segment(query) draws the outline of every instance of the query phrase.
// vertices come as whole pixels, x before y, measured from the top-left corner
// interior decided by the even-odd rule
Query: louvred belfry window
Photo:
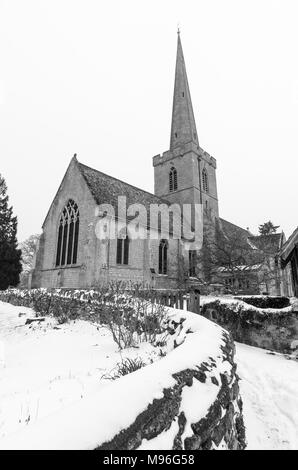
[[[56,261],[56,266],[61,266],[72,265],[77,263],[78,242],[79,234],[79,212],[77,204],[72,200],[70,199],[67,204],[64,208],[60,217],[59,223],[58,234],[57,246]]]
[[[209,191],[209,187],[208,174],[205,168],[204,168],[202,172],[202,181],[203,189],[206,193],[207,192]]]
[[[176,191],[178,188],[177,172],[176,168],[172,167],[169,174],[169,192]]]

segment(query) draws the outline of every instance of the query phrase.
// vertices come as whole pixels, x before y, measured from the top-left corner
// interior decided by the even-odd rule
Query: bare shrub
[[[152,302],[153,297],[151,290],[144,290],[139,284],[129,285],[122,283],[109,284],[109,299],[107,311],[107,317],[105,320],[107,327],[111,332],[114,340],[120,349],[124,349],[128,347],[135,347],[142,342],[148,342],[154,345],[164,331],[163,327],[166,317],[166,306]]]

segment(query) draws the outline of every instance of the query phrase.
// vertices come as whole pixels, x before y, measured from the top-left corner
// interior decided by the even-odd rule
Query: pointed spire
[[[178,34],[176,64],[175,80],[172,115],[170,150],[174,149],[185,143],[192,142],[198,145],[198,140],[196,127],[188,82],[182,47],[179,27],[177,33]]]

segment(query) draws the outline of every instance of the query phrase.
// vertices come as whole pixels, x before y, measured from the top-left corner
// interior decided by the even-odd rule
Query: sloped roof
[[[168,201],[127,183],[78,162],[79,168],[97,204],[110,204],[114,207],[117,207],[118,201],[118,196],[126,196],[128,205],[137,203],[145,205],[146,209],[150,209],[150,204],[163,204],[170,205],[169,201]]]
[[[287,263],[290,255],[293,250],[298,243],[298,226],[289,238],[281,248],[280,253],[282,260],[286,263]]]
[[[245,237],[249,238],[252,234],[249,231],[242,228],[230,222],[225,220],[226,219],[219,218],[220,223],[221,227],[224,232],[228,237],[235,234],[236,233],[240,235],[238,236]]]
[[[142,204],[145,208],[147,212],[147,228],[154,228],[160,231],[160,220],[158,219],[157,224],[152,220],[150,220],[150,205],[155,204],[159,205],[164,203],[167,207],[172,204],[167,200],[122,181],[85,165],[77,161],[78,167],[86,182],[97,204],[110,204],[114,209],[116,218],[117,217],[118,203],[118,196],[126,196],[126,208],[133,204]],[[170,214],[169,221],[169,233],[171,234],[175,233],[174,219]],[[181,213],[181,229],[185,222]]]
[[[260,250],[268,254],[277,254],[281,248],[284,237],[284,233],[273,233],[275,234],[264,235],[254,236],[250,236],[249,239],[253,244],[255,246]]]
[[[257,271],[262,268],[262,263],[256,263],[258,264],[248,265],[240,265],[233,267],[234,272],[236,270],[239,272],[253,272]],[[225,266],[222,266],[218,268],[217,272],[220,273],[231,273],[232,271],[230,268]]]

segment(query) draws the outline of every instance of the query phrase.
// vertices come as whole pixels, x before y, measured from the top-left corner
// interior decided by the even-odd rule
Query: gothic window
[[[189,253],[189,276],[191,277],[195,277],[196,275],[196,251],[194,250],[190,250]]]
[[[209,191],[209,187],[208,174],[205,168],[204,168],[202,172],[202,181],[203,189],[206,193],[207,192]]]
[[[170,192],[175,191],[178,189],[177,176],[177,172],[176,168],[172,167],[169,174],[169,190]]]
[[[160,242],[159,247],[159,274],[167,274],[168,267],[167,264],[167,257],[168,247],[168,243],[166,240],[162,239]]]
[[[120,233],[117,240],[117,247],[116,260],[117,264],[126,265],[128,265],[129,257],[129,238],[126,232],[126,228],[120,232]]]
[[[60,217],[58,232],[57,248],[56,257],[56,266],[62,266],[76,264],[77,262],[78,241],[79,233],[79,212],[77,204],[71,199],[70,199],[67,204],[64,208]]]

